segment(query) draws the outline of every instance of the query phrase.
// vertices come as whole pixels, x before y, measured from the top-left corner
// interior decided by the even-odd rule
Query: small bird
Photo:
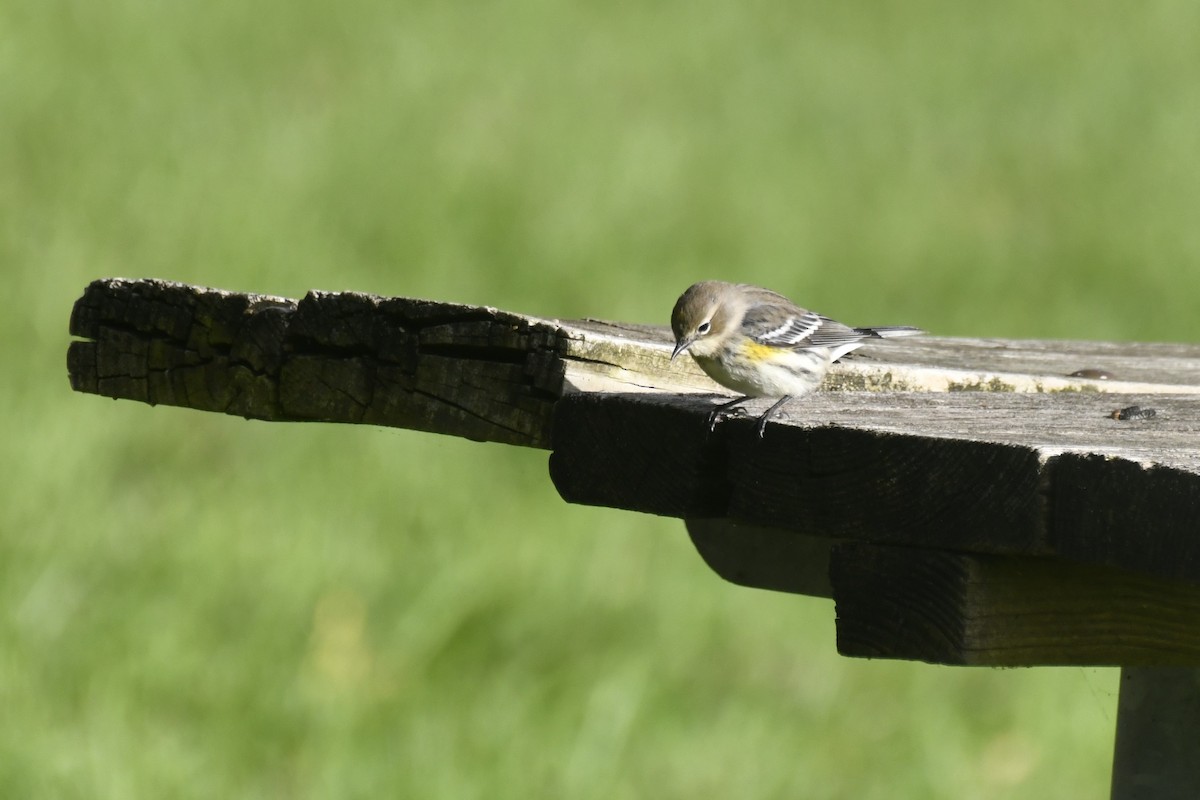
[[[910,326],[853,328],[798,306],[779,293],[758,286],[706,280],[692,285],[678,298],[672,313],[672,328],[676,341],[671,360],[687,351],[706,374],[721,385],[738,392],[743,396],[717,407],[709,421],[712,427],[729,408],[755,397],[780,397],[758,420],[757,431],[761,439],[768,419],[791,399],[817,389],[830,365],[868,340],[917,335],[925,332]]]

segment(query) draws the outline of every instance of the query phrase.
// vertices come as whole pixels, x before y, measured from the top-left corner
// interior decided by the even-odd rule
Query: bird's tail
[[[923,329],[910,326],[887,326],[885,327],[873,327],[857,328],[856,332],[866,337],[873,338],[895,338],[918,335],[926,333]]]

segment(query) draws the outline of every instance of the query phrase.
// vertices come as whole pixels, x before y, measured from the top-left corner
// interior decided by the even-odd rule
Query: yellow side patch
[[[759,343],[747,338],[743,342],[741,346],[741,354],[753,362],[757,362],[774,358],[778,354],[779,348],[777,348]]]

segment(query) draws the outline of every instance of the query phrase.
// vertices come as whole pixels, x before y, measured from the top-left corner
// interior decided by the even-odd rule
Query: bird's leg
[[[785,404],[793,398],[789,395],[785,395],[777,401],[764,413],[759,417],[756,429],[760,439],[764,438],[766,424],[769,418]]]
[[[735,406],[747,400],[752,399],[748,396],[743,396],[716,406],[710,413],[709,418],[709,423],[710,433],[714,431],[717,424],[722,418],[732,413],[729,410]],[[743,409],[736,409],[740,413],[745,413]]]

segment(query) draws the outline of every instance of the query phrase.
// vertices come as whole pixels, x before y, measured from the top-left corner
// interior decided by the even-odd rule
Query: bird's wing
[[[778,305],[760,305],[748,310],[743,321],[743,331],[756,342],[770,346],[788,348],[825,347],[836,349],[842,346],[860,341],[865,337],[863,332],[850,327],[811,311],[796,307],[785,310]]]
[[[794,347],[806,344],[805,340],[821,326],[822,320],[820,316],[812,312],[797,308],[786,311],[779,305],[762,305],[751,308],[746,314],[743,320],[743,331],[758,343],[778,347]]]

